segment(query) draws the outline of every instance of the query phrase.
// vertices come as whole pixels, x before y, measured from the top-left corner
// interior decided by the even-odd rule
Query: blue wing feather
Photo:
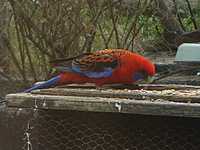
[[[110,77],[112,75],[113,69],[114,68],[109,67],[105,68],[101,71],[82,71],[79,66],[75,65],[73,67],[59,66],[58,66],[55,68],[64,72],[66,71],[67,72],[71,72],[78,73],[85,76],[92,78],[101,78]]]
[[[91,78],[101,78],[110,77],[112,75],[113,69],[109,67],[108,68],[104,68],[104,70],[100,71],[82,71],[79,66],[73,66],[72,69],[74,72],[79,73]]]
[[[92,78],[103,78],[112,76],[112,72],[113,72],[112,68],[104,68],[106,69],[100,72],[88,72],[90,71],[86,72],[85,71],[85,75]]]

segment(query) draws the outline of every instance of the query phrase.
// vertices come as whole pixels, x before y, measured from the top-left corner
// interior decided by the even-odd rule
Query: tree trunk
[[[179,23],[174,15],[168,7],[166,3],[166,1],[160,0],[155,0],[156,9],[155,10],[155,17],[156,15],[159,19],[161,24],[163,25],[164,29],[164,33],[163,35],[164,37],[170,45],[170,47],[175,48],[178,46],[175,39],[177,39],[175,38],[183,33],[183,29],[181,27]]]
[[[7,31],[7,26],[8,28],[9,21],[11,14],[9,8],[9,3],[5,0],[1,0],[0,5],[0,69],[1,73],[3,72],[7,72],[9,67],[8,68],[9,63],[8,58],[8,53],[6,44],[4,39],[6,38],[6,39],[8,38]]]
[[[190,32],[184,32],[176,17],[175,17],[171,11],[168,7],[166,3],[166,1],[160,0],[155,0],[156,5],[155,14],[160,20],[160,21],[164,28],[164,33],[163,35],[164,37],[167,41],[172,49],[176,49],[180,44],[185,43],[191,43],[200,42],[200,30],[198,30]]]

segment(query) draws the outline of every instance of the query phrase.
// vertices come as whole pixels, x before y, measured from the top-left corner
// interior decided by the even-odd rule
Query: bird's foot
[[[101,91],[105,90],[103,91],[108,90],[113,88],[110,86],[111,84],[94,84],[96,85],[96,89]]]
[[[96,90],[103,91],[108,89],[108,87],[104,86],[96,86]]]

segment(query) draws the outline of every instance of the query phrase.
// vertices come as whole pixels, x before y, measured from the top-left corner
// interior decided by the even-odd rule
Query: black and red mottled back
[[[98,71],[96,72],[104,70],[104,68],[108,68],[109,67],[114,69],[117,66],[118,62],[117,58],[116,58],[109,54],[105,54],[92,53],[92,54],[82,56],[84,57],[74,59],[72,62],[72,66],[79,66],[81,71]]]
[[[119,51],[114,52],[112,49],[112,51],[108,50],[102,50],[92,53],[85,53],[75,57],[64,59],[60,59],[54,60],[50,62],[56,68],[60,70],[68,70],[71,68],[75,67],[75,71],[77,67],[80,71],[86,71],[97,72],[102,71],[106,68],[110,68],[114,69],[118,66],[119,62],[118,58],[116,55]]]

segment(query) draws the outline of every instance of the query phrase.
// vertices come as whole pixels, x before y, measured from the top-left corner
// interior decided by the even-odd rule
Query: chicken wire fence
[[[12,108],[8,108],[0,113],[0,149],[3,150],[200,150],[200,133],[199,126],[200,120],[192,118],[161,117],[113,113],[103,113],[87,112],[71,111],[47,110]]]

